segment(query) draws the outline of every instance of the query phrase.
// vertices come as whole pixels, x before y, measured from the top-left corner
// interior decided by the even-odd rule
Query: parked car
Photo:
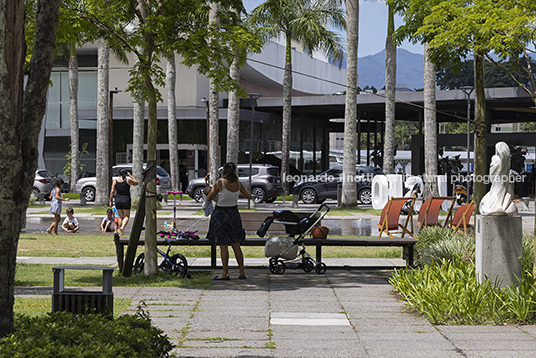
[[[251,193],[256,204],[257,203],[265,202],[269,203],[274,202],[277,197],[278,196],[282,195],[283,191],[279,174],[279,168],[269,164],[252,164],[252,173],[251,177],[252,181],[252,188]],[[195,178],[190,181],[186,191],[187,194],[198,202],[203,202],[203,190],[206,184],[204,178]],[[247,189],[249,185],[249,164],[238,164],[237,169],[239,180]],[[222,168],[219,168],[219,176],[221,176]]]
[[[318,203],[326,199],[337,199],[337,191],[339,184],[342,184],[342,166],[337,165],[313,177],[311,176],[306,179],[300,181],[295,184],[292,191],[292,195],[298,195],[303,202],[309,204],[314,203]],[[382,174],[376,167],[357,165],[356,168],[356,186],[357,198],[361,203],[366,205],[372,203],[371,187],[372,179],[375,175]]]
[[[49,194],[51,190],[54,186],[54,182],[55,178],[51,173],[44,169],[39,169],[35,171],[34,185],[33,183],[32,194],[37,198],[39,198],[39,194],[42,193]]]
[[[86,201],[94,201],[96,194],[96,176],[91,177],[84,177],[78,180],[75,186],[75,192],[79,193],[84,196]],[[157,195],[160,199],[168,191],[172,189],[170,177],[166,170],[159,166],[157,166],[157,172],[156,185]],[[112,181],[120,177],[120,170],[124,168],[128,171],[132,173],[132,164],[123,164],[112,167]],[[135,178],[140,182],[141,178]]]

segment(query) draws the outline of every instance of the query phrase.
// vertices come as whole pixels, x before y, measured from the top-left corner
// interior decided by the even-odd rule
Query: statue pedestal
[[[505,287],[518,282],[516,276],[521,278],[522,270],[521,266],[522,246],[522,220],[520,216],[489,216],[477,215],[475,223],[476,241],[476,276],[477,282],[481,283],[487,279],[494,281],[499,280],[500,287]]]

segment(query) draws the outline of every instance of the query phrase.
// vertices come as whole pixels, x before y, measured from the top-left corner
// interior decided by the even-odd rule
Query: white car
[[[78,180],[75,186],[75,191],[84,196],[86,201],[94,201],[96,194],[96,177],[86,177]],[[157,176],[156,180],[157,194],[160,199],[164,195],[166,195],[166,191],[172,190],[171,181],[170,177],[166,170],[159,166],[157,166]],[[117,165],[112,168],[112,180],[119,178],[121,169],[123,168],[132,173],[132,164],[120,164],[122,165]],[[140,181],[141,181],[141,178],[135,178]]]

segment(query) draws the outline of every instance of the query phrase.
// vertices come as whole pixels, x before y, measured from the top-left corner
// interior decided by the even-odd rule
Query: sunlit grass
[[[14,301],[14,305],[13,309],[15,314],[22,314],[33,317],[40,316],[44,315],[52,311],[52,298],[36,297],[20,297],[16,296]],[[118,317],[122,313],[129,309],[132,301],[131,299],[119,298],[114,298],[114,317]]]
[[[113,286],[141,287],[209,287],[212,277],[212,272],[208,271],[187,271],[192,275],[190,279],[169,275],[159,271],[156,276],[134,275],[130,277],[124,277],[117,269],[113,275]],[[15,281],[15,286],[53,286],[53,272],[52,268],[60,265],[40,264],[25,264],[19,263],[16,268]],[[65,270],[65,286],[73,286],[77,287],[88,286],[102,287],[102,271],[98,270]]]

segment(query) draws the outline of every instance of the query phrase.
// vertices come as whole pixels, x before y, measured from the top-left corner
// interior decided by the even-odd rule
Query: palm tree
[[[217,172],[220,165],[219,140],[219,93],[216,87],[216,80],[210,77],[209,82],[209,138],[207,138],[209,143],[209,156],[208,171],[212,185],[214,184],[217,179]],[[211,2],[209,16],[209,24],[214,23],[218,23],[219,20],[217,16],[219,9],[219,3],[215,2]]]
[[[353,207],[357,205],[357,198],[356,185],[353,180],[348,179],[355,178],[356,172],[356,159],[357,141],[356,130],[357,108],[358,62],[358,36],[359,14],[359,0],[346,0],[347,41],[347,81],[345,111],[344,142],[343,165],[343,177],[347,180],[343,180],[342,189],[341,206]]]
[[[103,40],[99,40],[98,47],[98,94],[97,101],[98,105],[97,110],[97,131],[96,176],[96,189],[95,206],[104,206],[108,205],[109,199],[109,142],[108,138],[109,134],[109,64],[110,48]]]
[[[167,58],[166,75],[166,82],[168,105],[168,137],[169,147],[170,169],[170,174],[173,191],[179,191],[179,186],[178,149],[176,107],[175,84],[176,86],[176,70],[174,52]]]
[[[393,37],[394,29],[394,11],[392,5],[388,5],[388,26],[385,53],[386,96],[385,103],[385,138],[383,154],[383,172],[387,174],[394,174],[394,160],[395,148],[394,144],[395,136],[395,105],[396,83],[396,62],[397,58],[396,48]]]
[[[286,43],[285,65],[283,81],[282,142],[282,170],[281,175],[285,192],[288,193],[288,185],[286,178],[289,170],[290,131],[291,125],[292,73],[292,40],[303,46],[305,52],[311,54],[317,51],[321,51],[337,62],[341,63],[343,56],[342,42],[336,32],[328,30],[330,24],[336,29],[344,29],[346,25],[343,10],[339,7],[339,0],[268,0],[252,10],[248,20],[252,27],[259,27],[262,31],[265,39],[276,38],[282,35]]]
[[[438,195],[437,171],[438,165],[437,134],[436,105],[436,89],[435,66],[431,61],[429,55],[429,45],[426,41],[424,48],[424,139],[425,167],[424,190],[423,196],[425,199]]]

